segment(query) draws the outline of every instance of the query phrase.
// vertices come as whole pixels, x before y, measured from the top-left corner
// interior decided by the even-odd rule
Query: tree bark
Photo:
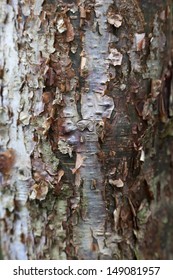
[[[1,181],[0,192],[0,235],[2,258],[8,259],[173,259],[173,193],[172,189],[173,177],[173,127],[172,44],[172,0],[145,1],[131,0],[80,0],[76,1],[38,0],[0,0],[0,81],[1,85],[0,126],[0,139],[1,143],[0,162]]]

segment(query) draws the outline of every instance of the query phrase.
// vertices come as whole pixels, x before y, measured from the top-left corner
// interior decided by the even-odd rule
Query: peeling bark
[[[0,81],[1,85],[0,126],[1,149],[0,154],[0,237],[3,259],[172,259],[172,240],[172,158],[172,47],[171,43],[172,1],[158,1],[153,5],[152,1],[120,0],[38,1],[1,0],[0,19]]]

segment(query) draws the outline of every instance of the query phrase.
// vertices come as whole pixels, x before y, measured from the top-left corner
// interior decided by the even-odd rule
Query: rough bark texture
[[[162,1],[114,0],[80,0],[76,1],[38,0],[0,0],[0,79],[1,87],[0,96],[1,100],[0,111],[0,139],[1,143],[0,162],[1,181],[0,192],[0,236],[2,255],[4,259],[173,259],[173,192],[172,188],[173,178],[173,108],[172,64],[171,57],[172,0]]]

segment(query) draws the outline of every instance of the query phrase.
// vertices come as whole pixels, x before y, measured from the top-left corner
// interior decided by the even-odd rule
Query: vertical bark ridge
[[[114,104],[112,98],[106,95],[107,84],[109,77],[108,45],[110,38],[110,33],[108,32],[107,17],[106,13],[112,1],[95,1],[95,3],[89,7],[91,20],[87,22],[84,28],[83,43],[83,47],[81,55],[81,74],[85,79],[85,85],[81,93],[81,114],[82,118],[78,123],[78,127],[82,130],[81,135],[84,139],[78,150],[84,160],[79,172],[83,182],[83,192],[84,216],[74,228],[74,243],[76,247],[77,245],[79,258],[87,259],[108,258],[110,257],[110,253],[109,249],[105,247],[105,231],[106,209],[104,198],[104,179],[101,170],[101,166],[97,155],[100,151],[99,144],[99,137],[103,137],[104,124],[104,120],[111,117],[111,114],[114,108]],[[86,5],[84,10],[87,10]]]

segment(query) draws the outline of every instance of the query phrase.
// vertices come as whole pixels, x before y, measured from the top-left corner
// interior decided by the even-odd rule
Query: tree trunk
[[[1,145],[0,160],[1,183],[0,192],[0,234],[2,255],[4,259],[173,259],[173,192],[172,188],[173,176],[173,107],[172,64],[171,57],[172,1],[128,0],[80,0],[76,1],[38,0],[0,0],[0,81],[1,85],[0,130]]]

